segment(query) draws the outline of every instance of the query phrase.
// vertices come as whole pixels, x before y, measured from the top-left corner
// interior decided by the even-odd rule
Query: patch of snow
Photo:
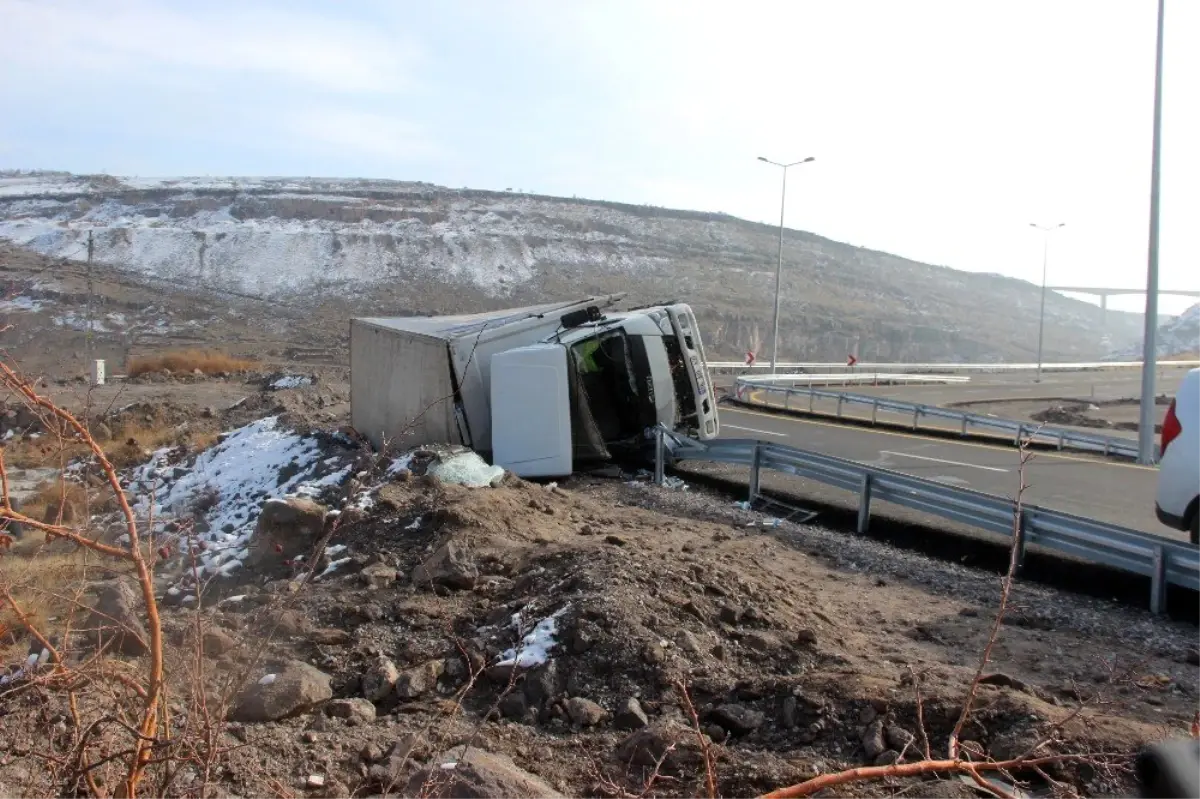
[[[287,375],[276,380],[269,386],[275,390],[293,389],[305,386],[312,385],[312,378],[305,376],[291,375]]]
[[[331,561],[327,567],[323,570],[321,574],[317,575],[317,579],[331,575],[341,567],[350,562],[353,558],[347,557],[337,560]]]
[[[350,467],[336,468],[340,461],[326,457],[316,437],[304,436],[279,428],[277,417],[268,417],[226,434],[219,443],[199,454],[191,464],[177,470],[169,463],[174,451],[165,448],[154,453],[149,462],[133,470],[128,490],[138,498],[134,509],[142,518],[153,512],[156,522],[155,537],[170,539],[163,527],[174,517],[188,517],[195,512],[198,500],[212,506],[200,513],[209,530],[196,535],[196,540],[204,545],[198,555],[197,569],[202,578],[216,574],[227,575],[240,567],[248,552],[247,545],[264,500],[285,495],[316,496],[322,488],[336,484],[349,474]],[[280,476],[285,466],[295,474],[281,481]]]
[[[412,452],[393,458],[385,473],[386,478],[393,478],[402,471],[409,469],[413,458]]]
[[[549,652],[557,643],[555,636],[558,630],[558,619],[570,608],[569,604],[564,606],[550,616],[538,622],[533,629],[522,640],[518,647],[502,653],[496,665],[515,665],[521,668],[530,668],[544,664],[549,658]]]
[[[422,517],[418,516],[409,524],[405,526],[404,530],[418,530],[422,522]]]
[[[0,312],[6,313],[13,312],[38,312],[42,310],[44,306],[44,302],[24,295],[20,295],[4,300],[0,300]]]

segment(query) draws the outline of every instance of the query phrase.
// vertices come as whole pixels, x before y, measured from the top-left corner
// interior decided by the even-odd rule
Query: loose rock
[[[416,667],[401,672],[395,682],[395,693],[401,699],[415,699],[432,690],[435,686],[444,669],[444,661],[439,659],[431,661]]]
[[[540,778],[516,766],[509,757],[495,754],[471,747],[459,746],[436,757],[430,767],[415,772],[407,782],[403,795],[429,797],[433,799],[468,799],[490,797],[529,797],[533,799],[556,799],[562,795]]]
[[[141,619],[140,609],[141,595],[129,582],[122,580],[104,584],[99,588],[95,605],[86,625],[90,639],[98,646],[113,646],[116,651],[129,656],[140,656],[148,651],[149,635]]]
[[[363,568],[359,575],[360,580],[370,589],[379,590],[390,587],[395,581],[397,576],[395,569],[383,563],[374,563]]]
[[[283,499],[276,498],[267,500],[262,508],[249,544],[250,551],[245,564],[250,567],[263,567],[298,557],[309,552],[324,530],[325,507],[308,499],[292,497]]]
[[[369,723],[374,721],[376,717],[376,709],[373,703],[363,698],[351,698],[347,699],[339,699],[329,702],[325,709],[328,715],[335,718],[354,719],[363,723]]]
[[[884,728],[882,720],[875,720],[864,729],[862,737],[862,743],[867,760],[872,762],[884,752],[887,748],[884,742]]]
[[[399,676],[399,671],[393,662],[387,658],[379,657],[371,663],[361,677],[361,689],[364,697],[369,701],[373,702],[381,700],[392,692]]]
[[[595,702],[582,697],[573,697],[567,701],[566,706],[568,716],[574,724],[584,727],[595,726],[606,720],[609,714],[602,706]]]
[[[613,723],[615,728],[619,730],[635,730],[640,729],[648,725],[649,719],[636,698],[630,697],[621,705],[614,717]]]
[[[253,680],[242,689],[232,716],[234,721],[251,722],[273,721],[306,711],[331,698],[332,694],[329,676],[306,663],[292,660],[271,671],[273,678]]]
[[[734,735],[746,735],[761,726],[765,719],[764,714],[740,704],[725,704],[717,707],[712,713],[712,719]]]
[[[479,572],[468,551],[462,544],[456,541],[447,541],[423,562],[414,568],[411,577],[412,585],[423,588],[439,585],[458,590],[469,590],[475,586],[479,576]]]

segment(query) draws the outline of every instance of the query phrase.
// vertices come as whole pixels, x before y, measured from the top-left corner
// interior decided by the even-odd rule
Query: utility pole
[[[809,157],[799,161],[785,164],[772,161],[759,155],[758,160],[782,168],[781,206],[780,213],[778,255],[775,288],[772,343],[771,368],[771,375],[776,374],[777,364],[781,281],[783,257],[784,229],[784,220],[786,197],[786,181],[788,168],[802,164],[814,161],[815,157]]]
[[[87,361],[87,367],[90,368],[93,360],[93,299],[94,293],[92,275],[92,267],[94,252],[94,243],[93,230],[89,229],[87,241],[86,276],[86,284],[88,297],[87,302],[87,330],[85,338],[85,345]]]
[[[1138,463],[1149,465],[1155,463],[1155,423],[1157,415],[1155,401],[1157,311],[1159,278],[1158,271],[1160,192],[1162,91],[1164,18],[1164,0],[1158,0],[1157,31],[1153,117],[1150,211],[1146,299],[1144,322],[1144,333],[1138,443]]]
[[[1037,355],[1037,366],[1035,382],[1040,384],[1042,371],[1045,310],[1047,287],[1048,250],[1050,232],[1064,227],[1066,223],[1060,223],[1055,226],[1042,226],[1035,223],[1030,223],[1031,226],[1043,232],[1043,263],[1039,320]]]

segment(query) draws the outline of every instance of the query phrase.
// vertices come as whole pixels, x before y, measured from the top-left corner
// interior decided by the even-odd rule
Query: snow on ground
[[[230,577],[243,566],[263,502],[288,496],[320,499],[326,490],[344,484],[354,472],[357,449],[333,436],[302,435],[281,426],[278,417],[268,417],[224,434],[218,443],[189,460],[181,449],[166,448],[155,451],[148,462],[130,471],[125,489],[134,500],[134,509],[140,519],[154,518],[155,547],[166,546],[172,556],[188,554],[183,550],[195,547],[197,572],[202,582],[217,576]],[[488,464],[472,451],[463,451],[441,461],[441,479],[474,487],[486,486],[504,470]],[[365,484],[357,495],[348,499],[347,508],[369,510],[380,487],[410,465],[413,452],[397,455],[372,483],[365,472],[355,476]],[[171,598],[183,602],[196,602],[189,563],[182,580],[166,591]],[[334,560],[318,578],[331,575],[348,562],[345,545],[330,546],[325,553]]]
[[[538,622],[530,632],[524,636],[518,647],[503,652],[496,666],[515,665],[523,669],[532,668],[544,664],[549,658],[549,652],[557,643],[555,636],[558,630],[558,619],[570,608],[569,604],[564,606],[550,616]],[[512,621],[514,627],[520,628],[521,623],[520,614],[514,614]]]
[[[659,220],[601,204],[573,204],[525,195],[459,195],[424,184],[375,181],[268,178],[107,178],[96,180],[65,176],[0,178],[0,237],[51,256],[83,260],[89,230],[95,234],[95,257],[102,262],[118,264],[161,279],[264,296],[310,290],[332,284],[360,290],[426,273],[435,279],[472,285],[496,297],[536,278],[539,265],[652,271],[668,262],[666,258],[647,254],[638,242],[647,237],[701,236],[719,246],[719,234],[704,221],[686,222],[689,232],[674,233]]]
[[[312,384],[312,378],[305,376],[291,375],[287,375],[277,379],[271,383],[270,387],[275,390],[279,390],[292,389],[310,385]]]
[[[42,302],[28,296],[20,295],[8,299],[0,300],[0,313],[21,312],[31,312],[35,313],[41,311],[44,306]]]
[[[277,417],[268,417],[227,434],[219,443],[199,454],[189,466],[171,464],[172,449],[156,451],[149,462],[133,471],[128,490],[139,499],[135,509],[143,519],[154,512],[156,538],[171,536],[166,527],[176,519],[199,517],[194,540],[204,546],[197,556],[201,579],[218,574],[229,576],[242,565],[249,552],[247,545],[264,499],[289,495],[316,496],[322,488],[340,483],[349,475],[350,450],[329,457],[316,437],[299,435],[280,427]]]

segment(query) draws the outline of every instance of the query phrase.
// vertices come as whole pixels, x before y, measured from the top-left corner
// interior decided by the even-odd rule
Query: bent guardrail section
[[[1014,500],[783,445],[747,439],[724,439],[706,442],[681,438],[660,427],[657,431],[655,480],[661,484],[667,463],[689,460],[748,465],[750,500],[759,497],[761,470],[767,468],[859,494],[857,532],[868,531],[873,501],[888,502],[1004,536],[1017,536],[1018,562],[1023,562],[1026,547],[1032,544],[1045,549],[1151,579],[1150,609],[1154,614],[1165,610],[1167,585],[1172,584],[1200,591],[1200,548],[1100,521],[1023,503],[1019,518]]]
[[[1137,442],[1131,439],[1090,434],[1072,430],[970,413],[958,410],[867,395],[825,390],[802,386],[780,386],[756,379],[740,378],[736,381],[734,399],[743,404],[777,408],[782,406],[768,402],[756,402],[753,392],[783,397],[783,410],[804,410],[793,406],[793,398],[807,398],[807,412],[814,413],[814,399],[836,400],[836,417],[842,418],[844,405],[860,405],[871,407],[871,424],[877,424],[880,411],[912,417],[911,429],[919,430],[921,418],[949,420],[959,427],[960,435],[966,436],[971,428],[1005,433],[1016,444],[1026,440],[1060,449],[1069,448],[1137,459],[1139,453]]]

